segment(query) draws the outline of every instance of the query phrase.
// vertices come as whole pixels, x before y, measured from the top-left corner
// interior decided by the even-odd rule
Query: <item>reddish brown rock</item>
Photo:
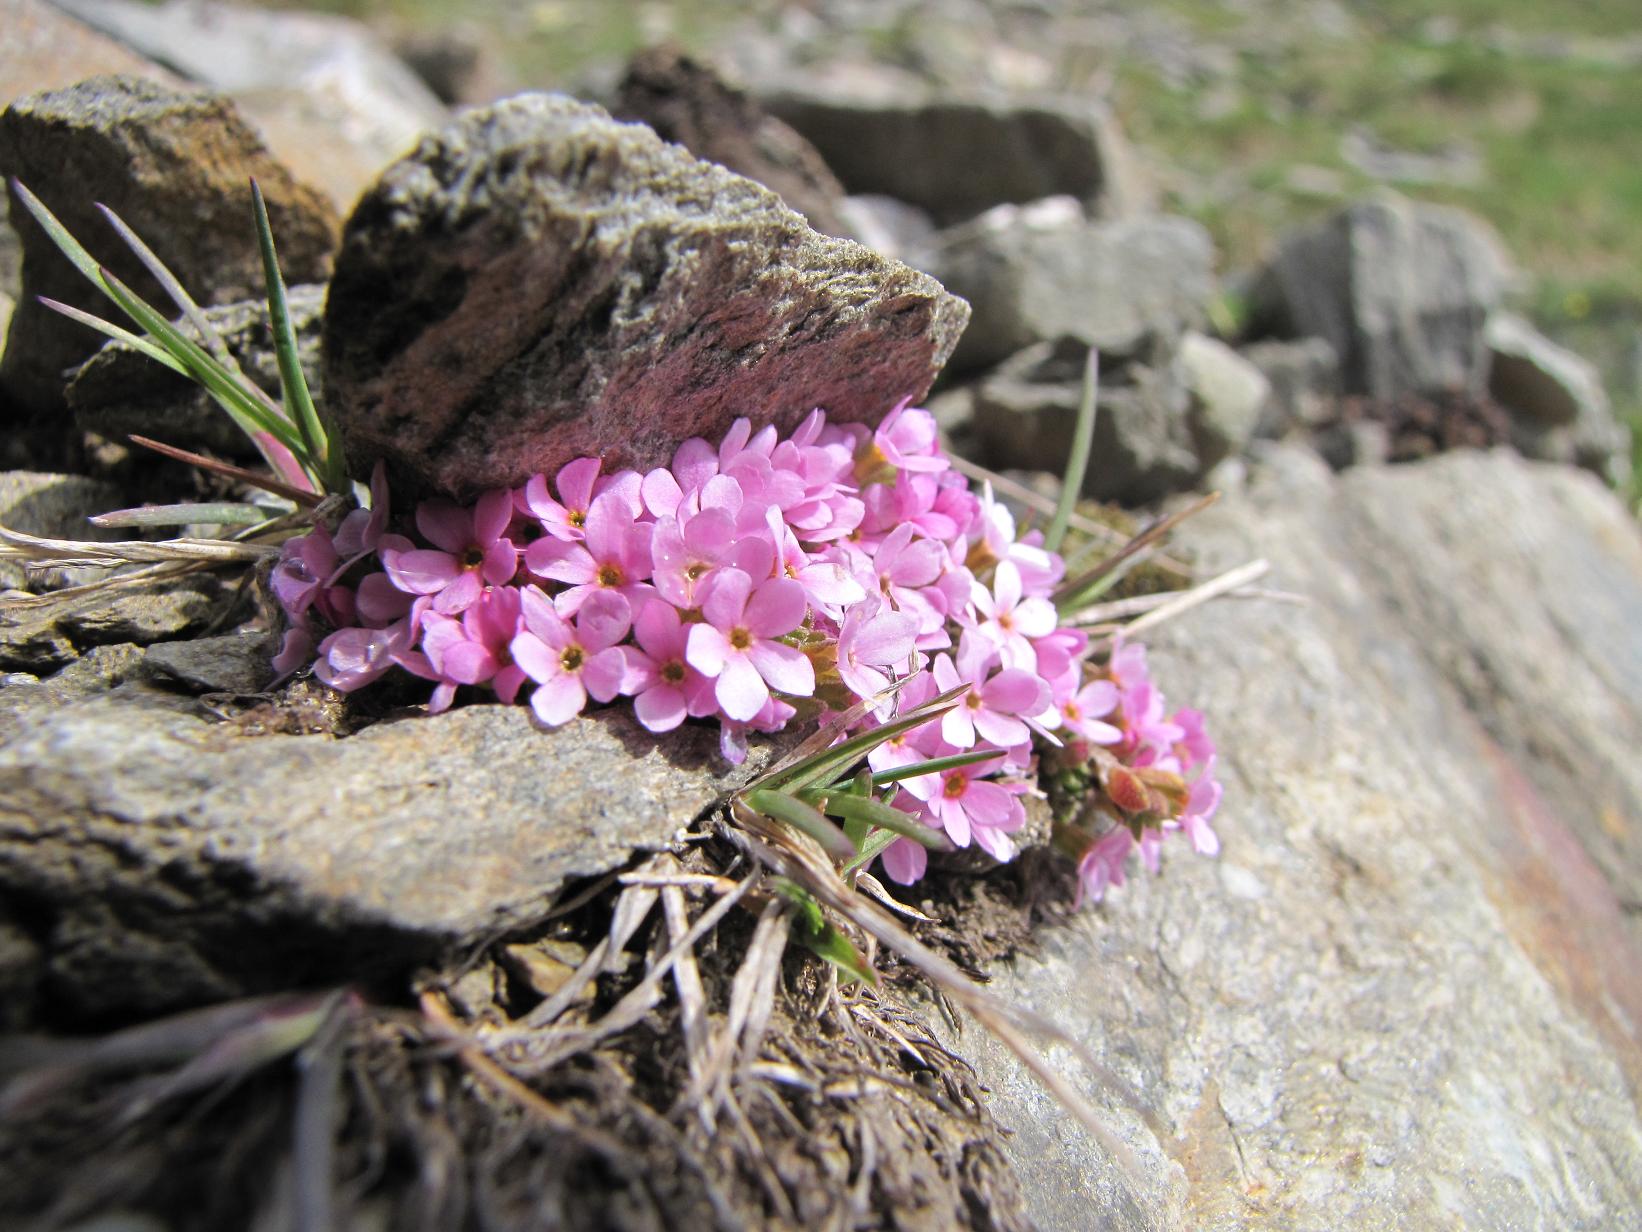
[[[596,453],[612,465],[648,466],[668,461],[677,443],[693,435],[718,436],[740,414],[789,429],[817,405],[841,420],[874,422],[905,397],[921,398],[955,345],[969,309],[932,279],[855,244],[818,235],[766,189],[661,140],[644,126],[618,124],[601,109],[549,95],[523,95],[466,115],[385,172],[348,221],[328,300],[324,338],[325,389],[357,473],[386,457],[401,488],[464,496]]]

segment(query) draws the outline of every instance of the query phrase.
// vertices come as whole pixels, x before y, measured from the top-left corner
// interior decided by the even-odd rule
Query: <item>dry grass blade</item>
[[[170,562],[254,563],[279,555],[278,546],[231,541],[185,538],[157,541],[93,542],[42,538],[0,527],[0,559],[12,559],[35,568],[90,566],[115,567],[126,564]]]
[[[1088,607],[1063,618],[1063,623],[1086,627],[1124,621],[1167,605],[1186,592],[1166,591],[1134,596]],[[1241,586],[1224,593],[1225,598],[1260,600],[1296,605],[1308,605],[1311,601],[1308,596],[1293,592],[1252,586]]]
[[[221,476],[259,488],[309,508],[321,505],[324,495],[300,489],[270,477],[138,435],[132,434],[128,438],[132,443],[174,459]]]
[[[216,567],[214,562],[195,561],[191,562],[170,562],[148,566],[92,582],[38,594],[14,591],[0,594],[0,609],[31,609],[73,604],[79,600],[109,591],[141,588],[159,581],[177,578]]]
[[[949,455],[953,468],[969,478],[991,483],[994,489],[1047,516],[1054,516],[1055,502],[1006,476],[956,455]],[[1074,512],[1068,517],[1068,526],[1094,538],[1121,545],[1129,538],[1123,532]],[[1183,576],[1190,576],[1190,567],[1175,559],[1160,555],[1153,559],[1155,564]]]
[[[1125,638],[1174,618],[1219,596],[1233,592],[1264,575],[1270,568],[1269,561],[1258,559],[1228,571],[1194,588],[1177,593],[1167,602],[1126,625],[1122,631]],[[1096,650],[1099,644],[1091,642],[1090,651]]]
[[[921,943],[879,908],[852,892],[825,862],[788,840],[779,828],[771,826],[741,834],[759,862],[798,883],[824,905],[911,964],[942,993],[964,1008],[1009,1048],[1044,1085],[1136,1179],[1142,1174],[1131,1152],[1106,1126],[1084,1096],[1058,1074],[1032,1044],[1031,1033],[1056,1041],[1072,1050],[1085,1068],[1135,1112],[1161,1141],[1168,1136],[1165,1128],[1137,1094],[1072,1037],[1042,1017],[1004,1003],[968,979],[956,966]]]
[[[1208,508],[1220,499],[1220,493],[1214,492],[1208,494],[1184,509],[1158,519],[1138,532],[1116,553],[1102,561],[1085,574],[1062,583],[1051,597],[1057,604],[1093,586],[1111,574],[1124,563],[1157,542],[1184,521]]]
[[[673,979],[679,1000],[681,1023],[692,1084],[704,1082],[708,1061],[706,995],[692,950],[686,951],[674,965]],[[678,886],[665,886],[660,891],[670,942],[676,944],[687,934],[689,925],[684,894]],[[710,1124],[702,1108],[703,1126],[710,1128]]]

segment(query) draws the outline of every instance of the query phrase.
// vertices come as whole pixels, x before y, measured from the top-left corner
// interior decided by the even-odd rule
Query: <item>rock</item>
[[[930,269],[950,290],[970,301],[974,316],[953,357],[954,369],[969,370],[990,365],[1033,343],[1067,336],[1110,355],[1131,356],[1152,333],[1174,334],[1206,322],[1206,306],[1214,290],[1212,241],[1200,225],[1181,218],[1151,217],[1108,223],[1085,223],[1070,200],[1062,198],[1025,207],[1000,207],[965,225],[942,234],[930,255]]]
[[[59,6],[35,0],[0,0],[0,27],[7,35],[0,43],[0,108],[28,94],[65,87],[90,76],[116,74],[139,76],[173,88],[184,84],[171,72],[63,12]]]
[[[838,212],[845,191],[815,148],[786,123],[770,115],[743,91],[731,87],[709,68],[673,45],[642,51],[629,62],[611,110],[615,118],[648,124],[663,140],[675,142],[705,161],[715,162],[772,190],[816,230],[835,237],[850,235]]]
[[[1251,289],[1250,309],[1253,333],[1292,337],[1315,334],[1326,339],[1340,357],[1343,391],[1383,398],[1456,389],[1477,393],[1486,388],[1488,364],[1482,329],[1508,282],[1507,261],[1493,234],[1469,214],[1447,207],[1418,204],[1384,191],[1352,205],[1320,223],[1287,235]]]
[[[1138,214],[1150,207],[1150,192],[1109,110],[1094,100],[1048,97],[1026,102],[927,97],[903,91],[886,98],[868,99],[789,92],[766,94],[764,104],[810,141],[851,194],[883,194],[922,208],[943,225],[955,224],[1000,204],[1024,203],[1064,193],[1108,218]]]
[[[1526,463],[1508,452],[1451,454],[1407,468],[1358,470],[1333,478],[1302,452],[1280,450],[1244,500],[1227,501],[1184,526],[1179,537],[1210,573],[1258,555],[1272,559],[1274,584],[1309,595],[1307,606],[1225,602],[1160,628],[1151,638],[1155,671],[1170,698],[1203,708],[1224,755],[1219,859],[1165,851],[1162,878],[1141,877],[1042,937],[1042,952],[995,973],[990,989],[1065,1026],[1159,1116],[1156,1135],[1109,1085],[1084,1085],[1139,1165],[1132,1173],[1082,1132],[991,1038],[971,1024],[958,1046],[993,1092],[992,1112],[1014,1130],[1010,1153],[1040,1229],[1324,1228],[1608,1228],[1629,1223],[1642,1201],[1636,1094],[1642,1083],[1642,762],[1642,541],[1628,511],[1588,475]],[[1069,1053],[1050,1053],[1063,1075],[1078,1073]]]
[[[62,0],[62,6],[88,23],[200,83],[232,96],[261,132],[276,156],[301,179],[327,192],[338,211],[346,212],[383,166],[409,149],[424,131],[446,122],[449,113],[435,95],[371,30],[359,21],[331,14],[269,11],[199,0],[174,0],[157,6],[134,0]]]
[[[197,692],[253,694],[266,687],[274,675],[271,660],[278,644],[263,634],[251,633],[235,633],[220,636],[163,642],[150,646],[142,660],[144,668],[152,677]]]
[[[1322,337],[1306,337],[1293,340],[1268,340],[1247,345],[1239,349],[1242,356],[1256,367],[1267,380],[1271,393],[1263,408],[1257,430],[1259,437],[1278,438],[1293,430],[1322,425],[1335,417],[1339,392],[1339,362],[1332,346]]]
[[[0,116],[0,165],[31,188],[90,252],[153,304],[168,303],[159,287],[92,207],[101,201],[123,218],[202,304],[233,302],[261,293],[262,273],[250,213],[247,180],[254,175],[263,188],[287,281],[319,281],[327,274],[336,221],[325,201],[278,165],[228,100],[204,92],[175,91],[131,78],[104,77],[17,101]],[[38,415],[56,414],[63,407],[63,373],[96,350],[98,335],[37,304],[35,296],[45,295],[103,315],[113,311],[14,201],[14,221],[23,233],[25,291],[13,316],[0,373],[0,387],[13,403]]]
[[[840,420],[874,422],[904,397],[921,398],[956,343],[968,310],[933,280],[846,241],[817,236],[765,189],[662,142],[643,126],[616,124],[600,109],[549,95],[522,95],[465,116],[385,173],[348,222],[326,308],[323,369],[330,407],[357,468],[386,457],[401,491],[438,489],[459,497],[555,468],[578,455],[602,454],[608,466],[662,464],[689,435],[717,438],[739,414],[789,429],[818,405]]]
[[[229,458],[256,459],[260,457],[252,443],[201,386],[157,363],[126,344],[111,340],[79,368],[67,386],[66,399],[80,430],[123,442],[129,434],[141,434],[187,450],[206,450]],[[265,299],[251,299],[207,309],[205,313],[247,376],[276,399],[280,398],[280,381]],[[288,287],[287,302],[297,339],[303,370],[315,401],[323,402],[319,357],[325,287],[312,284]],[[188,335],[199,336],[184,320],[176,322]]]
[[[36,672],[54,671],[77,658],[84,647],[130,643],[140,645],[186,636],[229,616],[237,595],[214,575],[198,574],[131,589],[98,592],[45,605],[16,608],[0,607],[0,668]]]
[[[473,21],[461,21],[431,29],[406,28],[392,38],[392,50],[423,82],[441,102],[449,106],[485,105],[518,89],[504,61],[502,41],[497,31]]]
[[[100,531],[89,525],[86,518],[122,507],[122,493],[108,484],[82,476],[19,471],[0,472],[0,527],[40,537],[67,539],[114,539],[113,533]],[[0,560],[0,589],[25,589],[28,579],[20,564]],[[48,581],[54,585],[64,580],[61,571]]]
[[[44,952],[50,1012],[142,1014],[255,990],[408,971],[540,921],[565,883],[621,866],[633,850],[655,850],[763,764],[761,752],[733,772],[717,759],[715,733],[693,725],[659,741],[615,709],[550,732],[535,729],[525,707],[482,706],[381,724],[344,740],[318,735],[239,736],[233,725],[200,717],[189,700],[131,682],[109,694],[25,713],[11,722],[0,745],[0,902],[35,905],[35,938]]]
[[[1515,444],[1530,457],[1582,465],[1616,486],[1629,475],[1631,442],[1628,428],[1615,416],[1595,365],[1548,339],[1519,316],[1498,311],[1490,317],[1484,333],[1490,356],[1489,391],[1511,414],[1516,427]]]
[[[1223,342],[1192,330],[1182,335],[1176,357],[1194,406],[1193,421],[1199,467],[1206,470],[1230,455],[1242,452],[1252,438],[1272,389],[1261,371]]]
[[[1094,438],[1084,486],[1086,496],[1139,505],[1191,487],[1205,468],[1199,461],[1194,435],[1192,406],[1178,369],[1166,349],[1157,349],[1151,364],[1131,363],[1120,374],[1102,373]],[[1040,343],[1014,356],[975,388],[972,420],[980,454],[993,468],[1064,472],[1080,403],[1085,351],[1078,343]]]
[[[839,215],[848,233],[869,248],[917,268],[927,265],[927,254],[935,240],[937,229],[927,212],[893,198],[878,194],[862,194],[843,198],[839,205]]]

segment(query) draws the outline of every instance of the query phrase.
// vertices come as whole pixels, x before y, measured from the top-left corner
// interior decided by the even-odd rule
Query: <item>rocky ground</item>
[[[414,75],[370,32],[345,22],[95,0],[0,0],[0,172],[20,177],[85,238],[98,233],[91,197],[116,205],[216,316],[248,371],[273,387],[242,182],[263,182],[319,388],[359,461],[388,456],[401,488],[464,491],[589,451],[642,459],[750,409],[785,427],[818,403],[863,418],[925,393],[957,448],[1028,478],[1064,464],[1087,348],[1103,358],[1089,497],[1147,506],[1211,484],[1228,495],[1183,536],[1205,572],[1260,556],[1302,604],[1233,599],[1165,627],[1153,652],[1166,686],[1209,712],[1229,771],[1218,861],[1184,860],[1022,940],[1043,887],[997,880],[998,944],[949,935],[949,952],[992,963],[993,988],[1061,1025],[1107,1069],[1105,1080],[1052,1044],[1050,1062],[1087,1088],[1116,1144],[1088,1135],[974,1022],[960,1032],[907,981],[830,1001],[802,960],[788,960],[769,1031],[742,1036],[732,989],[775,927],[735,915],[706,971],[709,1025],[745,1049],[744,1118],[719,1138],[683,1104],[686,984],[648,973],[707,901],[614,880],[642,864],[711,879],[737,857],[708,819],[738,779],[714,762],[705,731],[660,744],[614,714],[544,734],[509,707],[412,716],[391,696],[348,708],[311,681],[267,693],[270,626],[252,587],[212,576],[0,617],[0,1025],[17,1033],[106,1031],[201,1005],[349,982],[358,995],[288,1011],[323,1028],[301,1056],[349,1075],[339,1162],[354,1226],[680,1226],[993,1227],[1632,1227],[1642,1205],[1640,956],[1642,536],[1611,487],[1629,472],[1630,442],[1594,368],[1506,309],[1514,265],[1495,234],[1464,213],[1377,191],[1284,234],[1227,321],[1225,272],[1202,225],[1168,214],[1110,109],[1001,54],[979,89],[945,89],[866,52],[798,63],[729,39],[723,58],[750,93],[677,51],[656,51],[589,90],[710,163],[560,98],[450,114],[460,81]],[[82,292],[36,228],[0,228],[0,411],[7,437],[0,524],[37,535],[81,534],[86,515],[197,481],[133,460],[127,432],[227,454],[238,448],[196,393],[38,306]],[[262,1076],[198,1112],[231,1147],[211,1158],[183,1116],[155,1123],[151,1093],[104,1072],[106,1178],[81,1168],[85,1128],[14,1087],[2,1096],[16,1163],[0,1212],[69,1228],[103,1208],[153,1212],[165,1227],[223,1226],[232,1207],[189,1208],[189,1186],[257,1205],[267,1226],[302,1226],[305,1116],[312,1084]],[[548,1056],[525,1098],[462,1049],[456,1024],[549,1029]],[[135,1052],[146,1064],[260,1055],[245,1021],[216,1018],[190,1050]],[[11,1037],[0,1075],[50,1046]],[[936,881],[925,910],[957,919],[959,899]]]

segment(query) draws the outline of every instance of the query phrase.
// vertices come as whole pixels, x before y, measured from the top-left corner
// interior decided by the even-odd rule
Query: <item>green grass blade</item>
[[[88,280],[106,292],[99,264],[90,254],[67,230],[42,202],[14,176],[9,182],[17,198],[63,254]]]
[[[347,479],[340,455],[319,417],[301,368],[296,339],[289,313],[285,287],[278,265],[273,237],[264,199],[257,182],[252,178],[251,184],[258,241],[264,268],[269,314],[287,414],[299,427],[309,456],[320,471],[318,477],[326,491],[347,492]]]
[[[865,867],[901,836],[891,830],[878,830],[869,835],[861,847],[860,853],[841,870],[841,875],[846,877],[858,869]]]
[[[850,939],[826,919],[817,900],[799,885],[786,877],[772,878],[772,887],[796,907],[795,932],[800,943],[847,974],[873,986],[877,986],[877,976]]]
[[[92,314],[41,295],[37,301],[49,309],[131,347],[140,353],[168,367],[182,375],[188,376],[187,369],[162,348],[151,341]]]
[[[786,824],[817,841],[834,861],[845,862],[857,855],[855,846],[842,831],[812,806],[782,792],[765,788],[755,788],[745,793],[742,798],[748,806],[765,816]]]
[[[190,376],[204,386],[246,432],[264,431],[300,456],[304,444],[294,427],[255,398],[206,351],[145,302],[107,270],[100,271],[110,295],[119,307],[185,366]]]
[[[944,714],[957,704],[957,700],[969,687],[966,683],[944,693],[917,709],[876,728],[861,732],[804,760],[766,781],[762,786],[774,786],[795,792],[818,783],[831,781],[878,745]]]
[[[873,774],[872,781],[875,788],[926,774],[940,773],[947,770],[998,758],[1004,755],[998,749],[974,750],[912,764]]]
[[[1099,364],[1098,350],[1091,348],[1086,362],[1082,392],[1071,448],[1057,506],[1044,540],[1044,548],[1056,553],[1064,540],[1068,524],[1081,492],[1092,446],[1098,396]]]
[[[925,825],[916,818],[871,797],[841,795],[828,799],[824,812],[840,818],[867,822],[882,829],[892,831],[933,850],[952,850],[951,843],[942,832]]]
[[[113,210],[99,202],[95,207],[157,281],[210,347],[213,354],[226,366],[235,366],[224,341],[178,279],[160,259]]]

